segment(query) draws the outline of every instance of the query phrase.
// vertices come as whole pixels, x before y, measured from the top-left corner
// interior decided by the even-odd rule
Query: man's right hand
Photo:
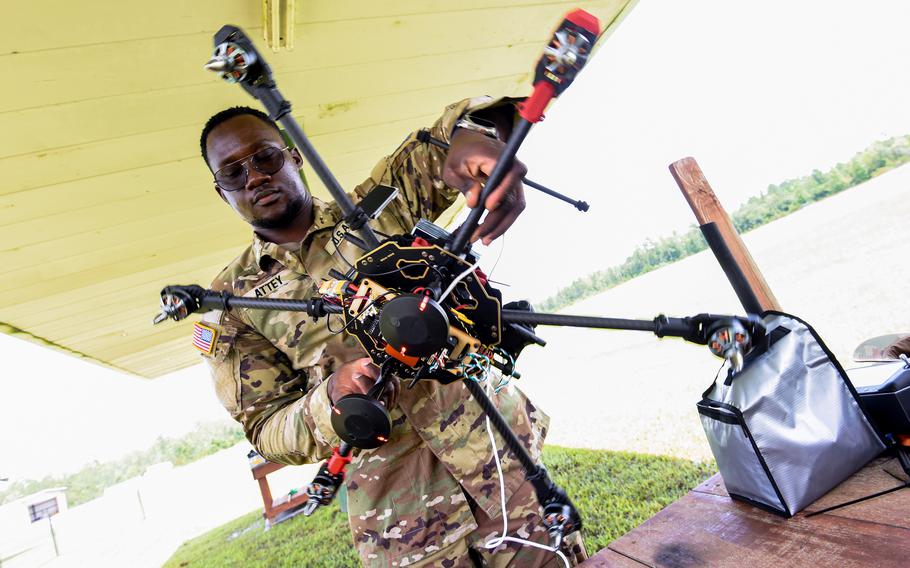
[[[345,363],[329,377],[327,387],[330,400],[333,405],[342,397],[352,394],[366,394],[379,377],[379,370],[372,362],[370,358],[366,357]],[[391,377],[388,381],[380,400],[388,408],[392,408],[396,403],[399,390],[399,385],[397,377]]]

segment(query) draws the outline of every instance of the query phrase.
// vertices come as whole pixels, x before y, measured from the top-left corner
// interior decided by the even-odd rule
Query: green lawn
[[[713,463],[701,464],[675,458],[618,452],[547,447],[544,452],[544,460],[554,480],[566,490],[578,508],[583,521],[586,546],[592,554],[648,518],[712,474],[715,468]],[[301,515],[265,531],[260,511],[252,512],[182,545],[164,566],[167,568],[190,568],[235,566],[244,568],[286,566],[358,566],[358,558],[353,548],[345,514],[334,505],[323,509],[310,518]]]

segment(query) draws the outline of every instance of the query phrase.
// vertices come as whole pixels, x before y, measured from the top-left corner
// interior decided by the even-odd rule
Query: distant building
[[[24,527],[52,516],[68,508],[64,487],[46,489],[21,498],[7,504],[0,506],[0,533]]]

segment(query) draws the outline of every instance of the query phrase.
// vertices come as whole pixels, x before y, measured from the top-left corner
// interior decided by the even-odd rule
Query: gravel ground
[[[910,166],[904,166],[749,233],[743,238],[785,311],[798,315],[815,327],[847,369],[852,365],[851,352],[864,339],[884,333],[910,332],[910,296],[904,292],[910,279],[910,221]],[[540,327],[537,333],[549,342],[546,348],[528,347],[519,362],[520,387],[553,418],[548,443],[576,447],[619,449],[704,460],[712,458],[693,404],[715,376],[721,362],[703,348],[674,339],[658,339],[648,333]],[[707,251],[650,273],[563,310],[567,313],[650,319],[659,313],[677,317],[701,313],[742,313],[740,305],[711,253]]]

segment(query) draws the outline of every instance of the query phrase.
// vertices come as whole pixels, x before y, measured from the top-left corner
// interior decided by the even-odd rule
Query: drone
[[[291,104],[280,94],[270,68],[243,30],[227,24],[214,35],[215,52],[205,67],[230,83],[236,83],[264,105],[272,119],[280,123],[336,201],[345,217],[336,235],[364,251],[345,273],[332,269],[313,297],[298,299],[245,298],[196,286],[166,286],[161,293],[161,311],[153,321],[182,320],[192,313],[210,310],[253,309],[300,311],[316,319],[337,315],[344,319],[344,331],[356,338],[381,373],[367,394],[353,394],[338,399],[331,411],[331,424],[342,441],[308,487],[307,515],[332,501],[343,481],[354,450],[376,448],[387,442],[393,425],[380,397],[394,376],[410,387],[421,381],[436,381],[443,385],[463,383],[521,464],[543,510],[542,518],[553,548],[558,548],[565,536],[581,528],[582,520],[567,493],[553,482],[544,466],[534,461],[480,384],[493,368],[504,378],[520,378],[515,362],[528,344],[547,345],[535,332],[537,325],[649,331],[660,337],[671,336],[708,347],[713,354],[728,361],[733,372],[742,368],[744,355],[766,335],[758,317],[703,314],[679,319],[660,315],[650,321],[534,312],[528,301],[504,303],[501,293],[478,267],[478,257],[470,248],[469,237],[481,221],[483,207],[472,208],[465,222],[452,234],[423,219],[408,233],[379,239],[368,224],[395,196],[396,189],[380,185],[356,206],[329,170],[291,114]],[[542,120],[548,104],[568,87],[585,64],[601,30],[596,18],[583,10],[574,10],[559,24],[536,67],[532,94],[519,106],[519,117],[477,202],[482,204],[511,168],[517,152],[533,125]],[[525,179],[525,183],[585,211],[589,206]],[[423,132],[418,140],[439,146],[447,146]]]

